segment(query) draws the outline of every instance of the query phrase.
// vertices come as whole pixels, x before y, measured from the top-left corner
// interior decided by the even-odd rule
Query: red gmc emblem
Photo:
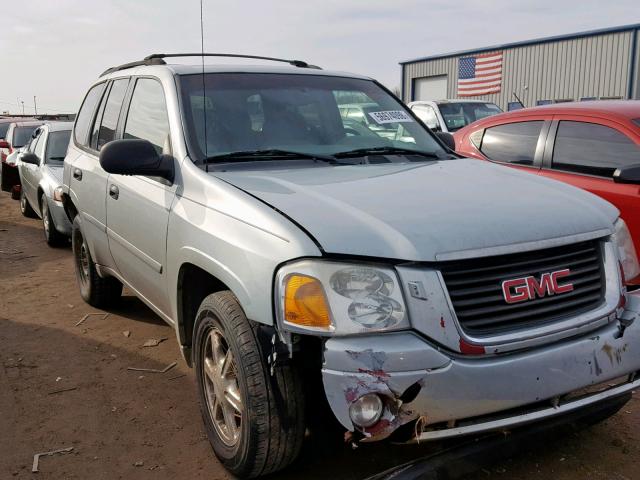
[[[533,276],[507,280],[502,282],[502,289],[505,300],[509,304],[532,300],[538,297],[542,297],[565,293],[575,290],[572,283],[559,284],[560,279],[567,277],[571,273],[569,269],[564,269],[558,271],[542,274],[539,281]]]

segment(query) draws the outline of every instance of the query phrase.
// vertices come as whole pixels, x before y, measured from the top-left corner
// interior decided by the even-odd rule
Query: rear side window
[[[122,105],[127,90],[129,79],[121,79],[113,82],[103,112],[99,128],[97,132],[97,150],[99,150],[107,143],[111,141],[115,138],[115,132]]]
[[[480,149],[485,156],[492,160],[522,165],[533,165],[536,148],[543,121],[536,121],[518,122],[487,128],[483,137]]]
[[[124,139],[144,139],[152,143],[158,152],[162,153],[165,144],[168,140],[169,130],[168,116],[164,94],[161,84],[157,80],[142,78],[137,80],[130,104],[124,131]]]
[[[552,162],[553,169],[563,170],[600,176],[611,177],[617,168],[640,163],[640,147],[618,130],[606,126],[584,122],[562,121],[558,125]]]
[[[91,88],[87,94],[78,114],[74,128],[74,138],[77,144],[88,146],[88,134],[97,104],[100,100],[105,87],[106,83],[101,83]]]

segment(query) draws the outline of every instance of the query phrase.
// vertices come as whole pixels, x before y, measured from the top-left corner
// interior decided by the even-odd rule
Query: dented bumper
[[[559,415],[571,408],[561,404],[563,395],[640,371],[640,294],[628,295],[627,307],[620,317],[631,323],[620,338],[620,321],[613,322],[589,335],[542,347],[513,354],[482,357],[466,357],[449,353],[437,348],[415,333],[407,332],[362,337],[334,338],[327,341],[325,347],[325,361],[322,373],[327,398],[337,419],[350,431],[356,430],[349,416],[349,405],[365,393],[376,393],[385,399],[387,409],[379,424],[363,434],[372,441],[388,437],[400,425],[420,419],[415,433],[424,440],[431,437],[419,434],[433,424],[446,424],[449,434],[432,435],[433,438],[513,427],[538,418],[522,411],[529,405],[540,411],[540,402],[551,401],[553,406],[545,411],[544,416]],[[634,381],[580,400],[597,402],[629,391],[637,386]],[[501,416],[500,422],[477,422],[475,428],[462,429],[456,426],[461,419],[465,425],[474,425],[469,420],[489,414]],[[511,409],[518,409],[517,413],[507,414]]]

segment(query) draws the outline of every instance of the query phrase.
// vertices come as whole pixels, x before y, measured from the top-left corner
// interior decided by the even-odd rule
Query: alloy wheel
[[[206,333],[206,340],[202,355],[203,359],[202,366],[203,384],[205,388],[205,396],[210,417],[217,434],[224,444],[231,447],[238,443],[240,435],[244,413],[244,409],[237,377],[237,365],[233,354],[222,332],[217,327],[213,327]]]
[[[46,201],[46,200],[43,202],[42,209],[43,225],[47,238],[49,237],[50,229],[49,213],[48,209],[48,205]]]

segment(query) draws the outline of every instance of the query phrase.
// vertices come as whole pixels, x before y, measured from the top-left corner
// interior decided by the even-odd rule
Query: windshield
[[[13,140],[12,144],[14,149],[22,147],[28,143],[33,133],[39,126],[32,126],[28,127],[16,127],[14,130]]]
[[[477,120],[503,112],[497,105],[491,103],[461,102],[457,103],[451,102],[438,104],[441,113],[449,131],[455,131]]]
[[[398,148],[447,155],[438,143],[408,112],[406,108],[373,81],[320,75],[278,74],[215,73],[204,75],[205,94],[203,99],[203,75],[187,75],[180,77],[183,109],[190,153],[194,161],[201,163],[205,158],[236,152],[272,150],[294,151],[307,155],[329,155],[358,149],[379,148]]]
[[[71,130],[59,131],[51,132],[48,137],[46,152],[46,158],[45,163],[55,165],[62,165],[65,157],[70,138]]]
[[[10,123],[0,123],[0,139],[5,139],[6,135],[7,132],[10,125]]]

